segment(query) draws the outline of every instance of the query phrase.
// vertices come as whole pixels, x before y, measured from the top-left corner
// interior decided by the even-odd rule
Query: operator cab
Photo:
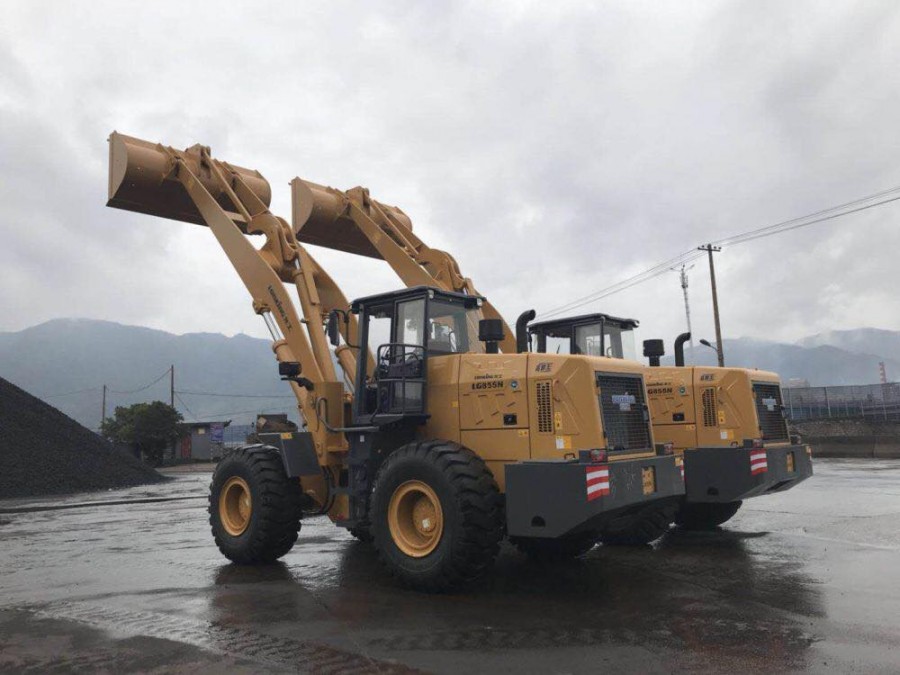
[[[528,328],[529,335],[537,337],[536,351],[540,353],[552,352],[637,360],[637,354],[635,349],[634,330],[640,323],[635,319],[621,318],[599,313],[591,314],[533,323]]]
[[[460,353],[483,353],[486,347],[478,340],[483,298],[423,286],[370,296],[352,301],[351,312],[358,315],[360,344],[355,390],[363,395],[354,396],[354,423],[381,426],[402,421],[422,425],[428,418],[426,397],[428,360],[445,358]],[[370,358],[374,358],[374,364],[367,363]]]

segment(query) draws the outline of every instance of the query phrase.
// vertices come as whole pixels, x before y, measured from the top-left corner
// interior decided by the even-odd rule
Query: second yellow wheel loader
[[[811,449],[789,434],[782,403],[779,377],[774,373],[752,369],[691,366],[684,366],[683,346],[690,334],[683,334],[675,341],[675,366],[660,366],[660,358],[664,353],[662,340],[646,340],[643,346],[651,365],[646,374],[650,412],[656,439],[672,444],[683,468],[686,484],[686,495],[675,516],[675,522],[689,529],[709,529],[724,523],[738,511],[743,500],[790,489],[812,475]],[[528,327],[538,353],[558,348],[565,353],[603,355],[613,358],[634,358],[634,329],[639,325],[636,320],[597,313],[532,323]]]
[[[425,590],[443,590],[478,577],[489,569],[504,536],[535,556],[571,556],[586,551],[601,537],[647,521],[647,513],[674,507],[684,495],[684,484],[670,447],[655,444],[646,404],[645,368],[635,363],[601,357],[515,353],[517,344],[488,303],[463,281],[462,292],[446,289],[437,277],[459,281],[458,271],[447,267],[449,256],[410,244],[426,284],[410,284],[417,273],[410,265],[403,289],[350,301],[298,240],[296,229],[269,211],[270,187],[259,173],[213,159],[208,148],[197,145],[182,151],[115,133],[110,136],[109,206],[208,226],[251,294],[253,308],[269,326],[280,374],[296,395],[306,430],[261,436],[262,443],[235,451],[220,462],[212,480],[209,506],[211,527],[218,547],[233,562],[268,563],[288,552],[296,541],[304,514],[326,514],[335,524],[372,537],[380,556],[392,573],[408,585]],[[350,215],[372,231],[374,242],[384,244],[385,228],[402,220],[402,212],[361,197],[352,204],[326,189],[307,205],[309,218]],[[301,304],[299,313],[285,287],[293,287]],[[257,249],[246,235],[260,235],[265,242]],[[343,375],[333,365],[332,347]]]

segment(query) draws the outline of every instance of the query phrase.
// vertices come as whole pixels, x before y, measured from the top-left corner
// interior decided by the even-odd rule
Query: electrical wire
[[[753,230],[710,243],[721,246],[733,245],[810,225],[853,213],[884,204],[900,199],[900,195],[862,206],[867,202],[900,192],[900,185],[892,188],[803,216]],[[852,209],[848,207],[859,207]]]
[[[271,395],[249,394],[219,393],[213,392],[197,391],[175,390],[179,394],[217,397],[236,398],[259,398],[263,399],[282,398],[294,398],[294,395],[285,395],[275,394]]]
[[[204,421],[224,417],[246,414],[256,414],[281,410],[284,408],[281,407],[269,407],[261,409],[259,408],[249,410],[231,411],[196,417],[194,417],[194,421]]]
[[[184,401],[179,395],[178,392],[175,392],[175,397],[181,404],[185,409],[191,416],[191,417],[196,419],[196,416],[187,405]]]
[[[730,236],[710,243],[715,246],[723,247],[736,245],[827,221],[900,200],[900,185],[838,205],[817,211],[807,215]],[[570,311],[595,301],[623,291],[657,277],[677,265],[686,264],[703,256],[705,252],[692,249],[666,261],[653,266],[628,278],[570,302],[542,313],[539,318],[547,319]],[[893,195],[885,199],[880,198]]]
[[[125,394],[131,394],[138,393],[147,389],[154,385],[160,381],[165,377],[170,374],[172,368],[167,368],[161,375],[154,380],[148,384],[142,387],[132,390],[123,391],[107,388],[108,393]]]
[[[60,397],[63,397],[76,394],[89,392],[94,391],[101,391],[102,387],[91,387],[63,393],[55,394],[41,397],[45,399]]]

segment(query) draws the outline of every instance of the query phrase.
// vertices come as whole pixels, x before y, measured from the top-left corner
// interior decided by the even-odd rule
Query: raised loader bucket
[[[382,257],[349,216],[347,211],[349,198],[346,193],[298,178],[291,181],[292,195],[292,222],[297,239],[301,242],[365,256],[381,259]],[[373,204],[394,218],[395,223],[411,232],[412,224],[408,216],[398,208],[389,206],[367,199],[367,204]],[[362,188],[356,188],[353,192]]]
[[[226,211],[233,212],[234,206],[220,185],[212,176],[210,167],[201,162],[201,146],[196,145],[182,151],[114,132],[109,136],[109,198],[106,206],[202,225],[206,223],[183,187],[172,172],[176,166],[173,155],[181,158]],[[268,207],[271,199],[271,190],[268,182],[258,171],[228,165]]]

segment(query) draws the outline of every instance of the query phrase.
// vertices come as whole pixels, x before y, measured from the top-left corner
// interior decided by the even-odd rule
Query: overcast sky
[[[900,4],[893,2],[531,2],[487,3],[209,2],[6,2],[0,28],[0,313],[0,330],[17,330],[55,317],[91,317],[184,332],[266,333],[236,275],[206,228],[107,209],[107,135],[113,130],[175,146],[210,145],[216,157],[261,171],[273,185],[273,212],[290,217],[288,181],[295,175],[341,188],[366,185],[377,199],[404,208],[424,241],[454,253],[462,269],[511,321],[525,308],[548,311],[697,245],[900,185]],[[724,250],[717,258],[724,335],[789,340],[829,329],[866,326],[900,329],[899,267],[900,203]],[[641,337],[672,337],[685,328],[681,289],[674,272],[584,308],[642,319]],[[385,263],[312,248],[350,297],[397,288],[400,284]],[[713,338],[708,269],[700,263],[689,273],[695,336]]]

